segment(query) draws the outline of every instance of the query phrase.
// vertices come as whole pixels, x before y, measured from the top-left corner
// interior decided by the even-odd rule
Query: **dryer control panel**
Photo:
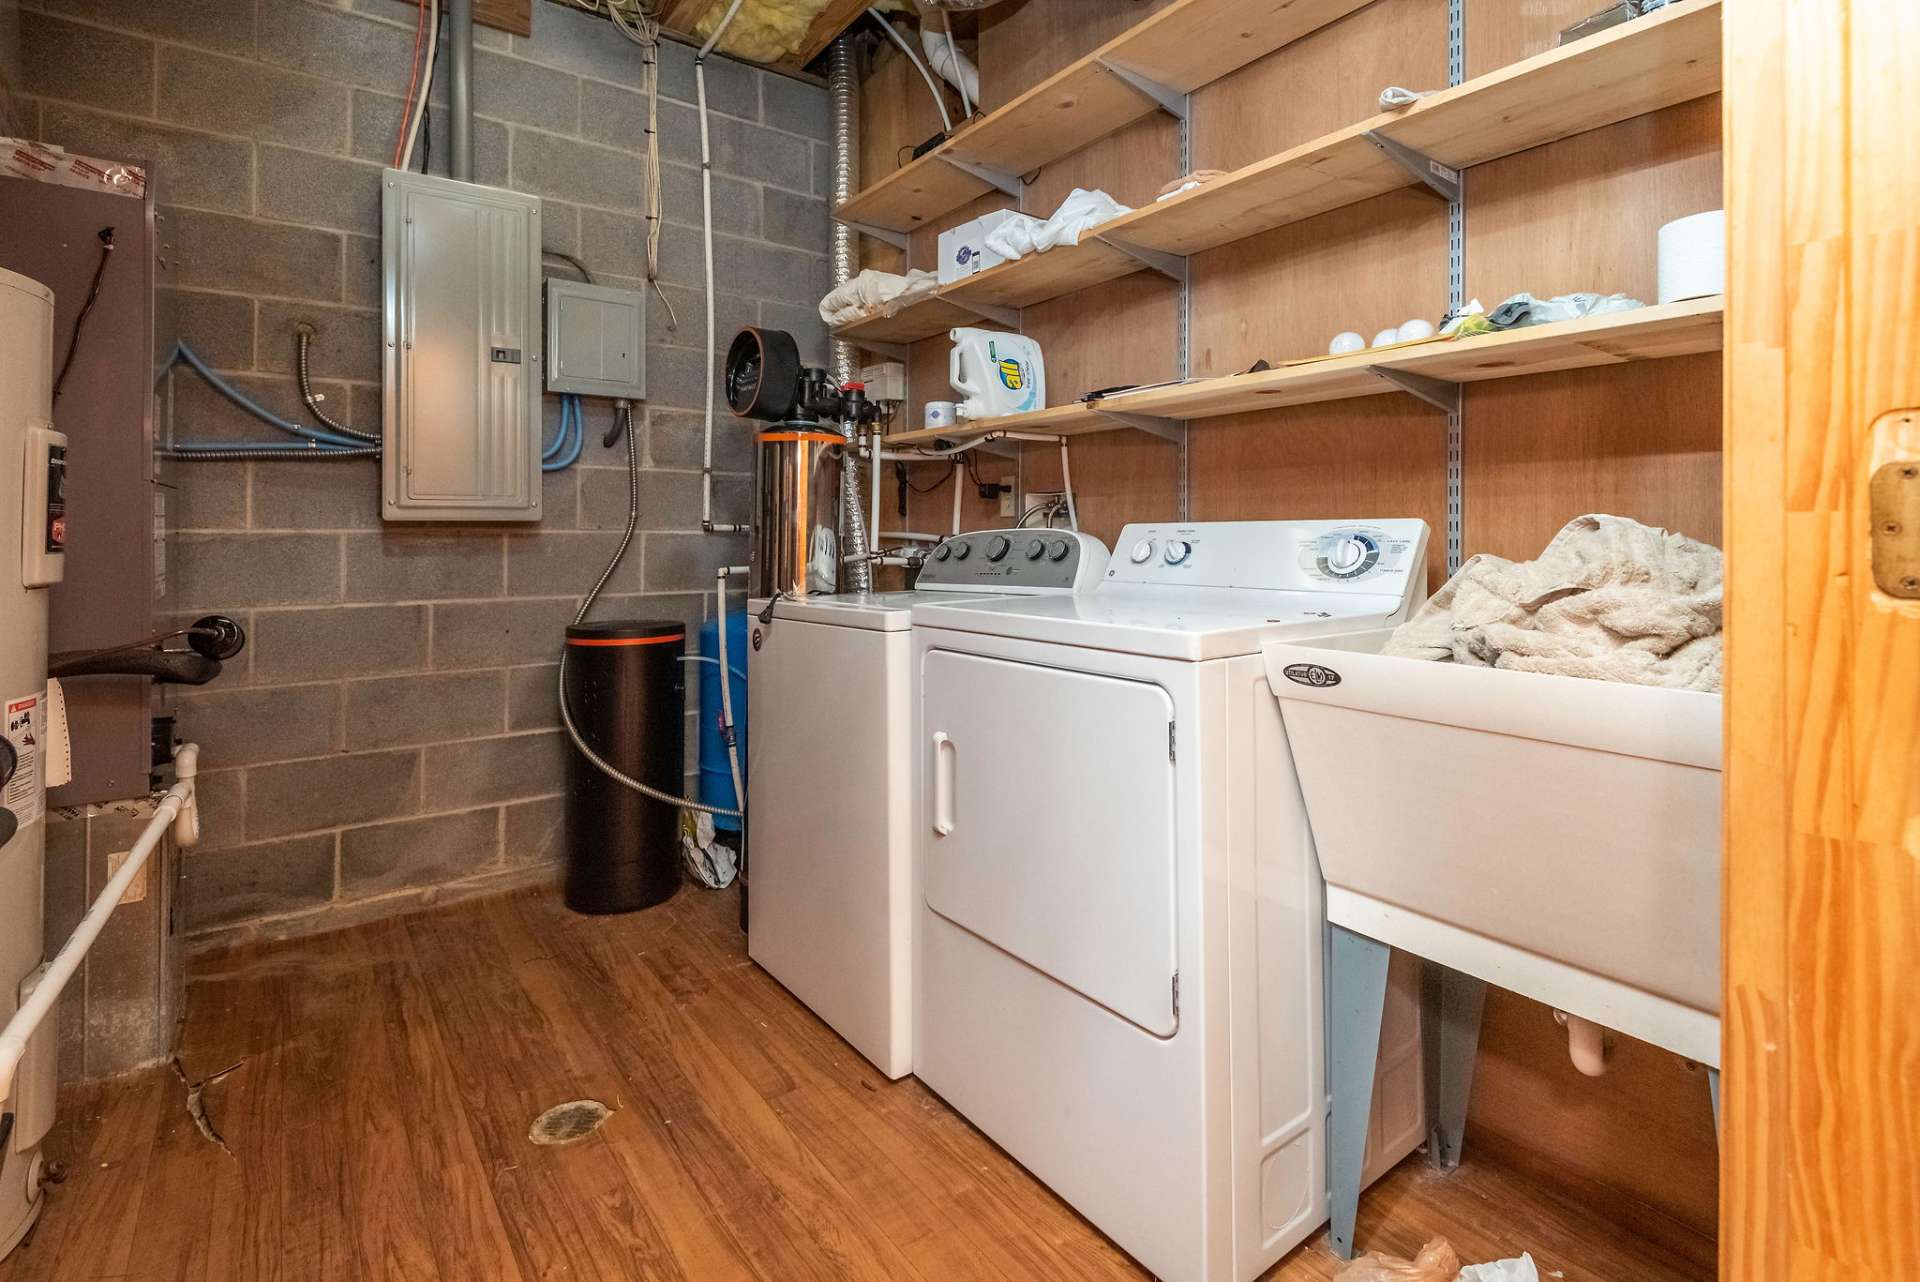
[[[1099,541],[1083,533],[1053,529],[1017,528],[968,532],[943,540],[928,556],[915,584],[916,590],[1015,591],[1085,591],[1100,582],[1108,564],[1109,552]]]
[[[1427,524],[1415,518],[1335,521],[1265,521],[1127,525],[1122,531],[1106,574],[1107,582],[1275,590],[1360,593],[1370,595],[1405,596],[1411,584],[1417,597],[1423,599]]]

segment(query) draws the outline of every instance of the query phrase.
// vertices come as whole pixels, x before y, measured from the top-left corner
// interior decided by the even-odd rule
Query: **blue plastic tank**
[[[739,802],[735,795],[725,742],[720,729],[723,707],[720,683],[718,629],[716,620],[708,619],[699,628],[699,696],[698,801],[739,810]],[[736,746],[744,779],[747,757],[747,614],[743,611],[729,611],[726,617]],[[733,833],[740,830],[739,817],[714,815],[715,829]]]

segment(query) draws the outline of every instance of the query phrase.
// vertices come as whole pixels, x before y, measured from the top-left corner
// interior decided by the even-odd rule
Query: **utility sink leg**
[[[1353,1258],[1355,1224],[1368,1136],[1391,951],[1390,946],[1338,926],[1331,926],[1329,973],[1329,1070],[1331,1078],[1330,1161],[1331,1245],[1335,1254],[1343,1260]]]
[[[1708,1067],[1707,1074],[1711,1104],[1716,1132],[1716,1138],[1720,1137],[1722,1125],[1721,1072],[1719,1068]]]
[[[1426,960],[1422,972],[1423,1062],[1429,1125],[1429,1160],[1437,1169],[1452,1170],[1459,1164],[1486,991],[1486,982]]]

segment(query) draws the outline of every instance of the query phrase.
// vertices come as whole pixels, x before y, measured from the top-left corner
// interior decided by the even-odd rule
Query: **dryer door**
[[[1158,1037],[1175,1033],[1175,792],[1171,745],[1172,702],[1164,690],[1152,684],[936,649],[924,657],[922,690],[927,778],[923,879],[925,900],[933,911],[1022,960]]]

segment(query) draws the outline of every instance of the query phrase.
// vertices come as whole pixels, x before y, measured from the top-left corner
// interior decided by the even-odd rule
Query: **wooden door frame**
[[[1726,327],[1725,539],[1728,552],[1724,1054],[1720,1277],[1731,1282],[1912,1277],[1920,1268],[1920,606],[1877,591],[1871,574],[1866,479],[1888,442],[1873,426],[1888,411],[1920,406],[1920,148],[1914,137],[1910,69],[1920,65],[1920,4],[1906,0],[1728,0],[1723,107],[1730,266]]]

